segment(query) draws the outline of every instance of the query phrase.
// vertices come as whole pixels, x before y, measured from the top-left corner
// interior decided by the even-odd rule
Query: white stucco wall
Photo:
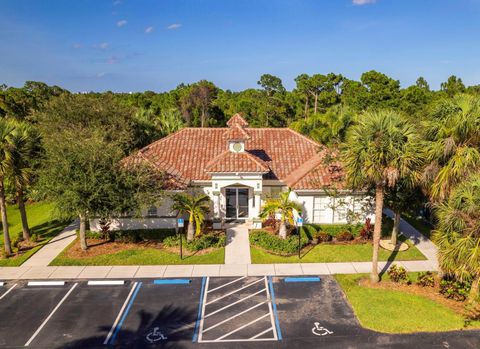
[[[362,195],[349,193],[338,194],[334,197],[329,196],[323,191],[317,192],[291,192],[291,199],[300,203],[304,209],[302,213],[305,223],[320,223],[324,224],[347,223],[363,223],[367,217],[374,219],[374,212],[371,205],[371,198]],[[316,214],[313,213],[315,208]]]

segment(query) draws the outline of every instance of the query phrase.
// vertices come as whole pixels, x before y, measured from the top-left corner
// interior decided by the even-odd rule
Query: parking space
[[[479,340],[475,335],[470,336],[459,333],[396,335],[379,334],[362,328],[358,323],[352,310],[335,280],[331,276],[294,278],[258,277],[128,280],[124,282],[100,281],[107,284],[88,284],[87,280],[67,281],[64,285],[28,286],[23,282],[10,282],[0,288],[0,348],[18,348],[22,347],[55,349],[114,348],[193,348],[197,347],[214,348],[242,347],[249,348],[333,348],[346,347],[359,348],[382,347],[386,343],[398,348],[409,348],[412,341],[422,342],[425,348],[436,347],[431,345],[440,341],[448,341],[452,347],[475,348]]]
[[[22,347],[28,343],[37,330],[51,313],[69,290],[64,287],[26,287],[22,284],[17,283],[3,286],[0,295],[0,336],[0,346],[13,347]]]

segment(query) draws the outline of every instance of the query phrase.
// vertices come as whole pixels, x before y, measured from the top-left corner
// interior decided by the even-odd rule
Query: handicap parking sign
[[[178,217],[177,222],[178,227],[184,227],[184,220],[183,218],[179,218]]]
[[[302,217],[298,217],[297,220],[297,226],[299,227],[303,226],[303,219]]]

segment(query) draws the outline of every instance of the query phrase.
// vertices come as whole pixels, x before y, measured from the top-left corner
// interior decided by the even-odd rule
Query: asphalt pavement
[[[312,276],[295,277],[208,277],[198,278],[126,280],[122,282],[98,280],[94,286],[86,280],[73,280],[55,285],[28,285],[26,281],[10,281],[0,288],[0,348],[66,348],[70,349],[103,348],[326,348],[480,348],[480,331],[459,331],[444,333],[420,333],[404,335],[383,334],[361,328],[340,287],[331,276]]]

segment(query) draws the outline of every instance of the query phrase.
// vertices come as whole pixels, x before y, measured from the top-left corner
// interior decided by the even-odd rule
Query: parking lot
[[[341,290],[333,278],[327,276],[276,278],[260,276],[252,277],[127,280],[120,282],[98,280],[93,284],[87,280],[73,280],[57,285],[29,285],[25,282],[9,282],[0,288],[0,348],[153,348],[160,347],[183,348],[201,347],[210,348],[279,348],[357,348],[386,347],[411,348],[411,342],[424,343],[423,348],[479,348],[478,332],[436,334],[402,335],[384,335],[363,329],[358,323]]]

